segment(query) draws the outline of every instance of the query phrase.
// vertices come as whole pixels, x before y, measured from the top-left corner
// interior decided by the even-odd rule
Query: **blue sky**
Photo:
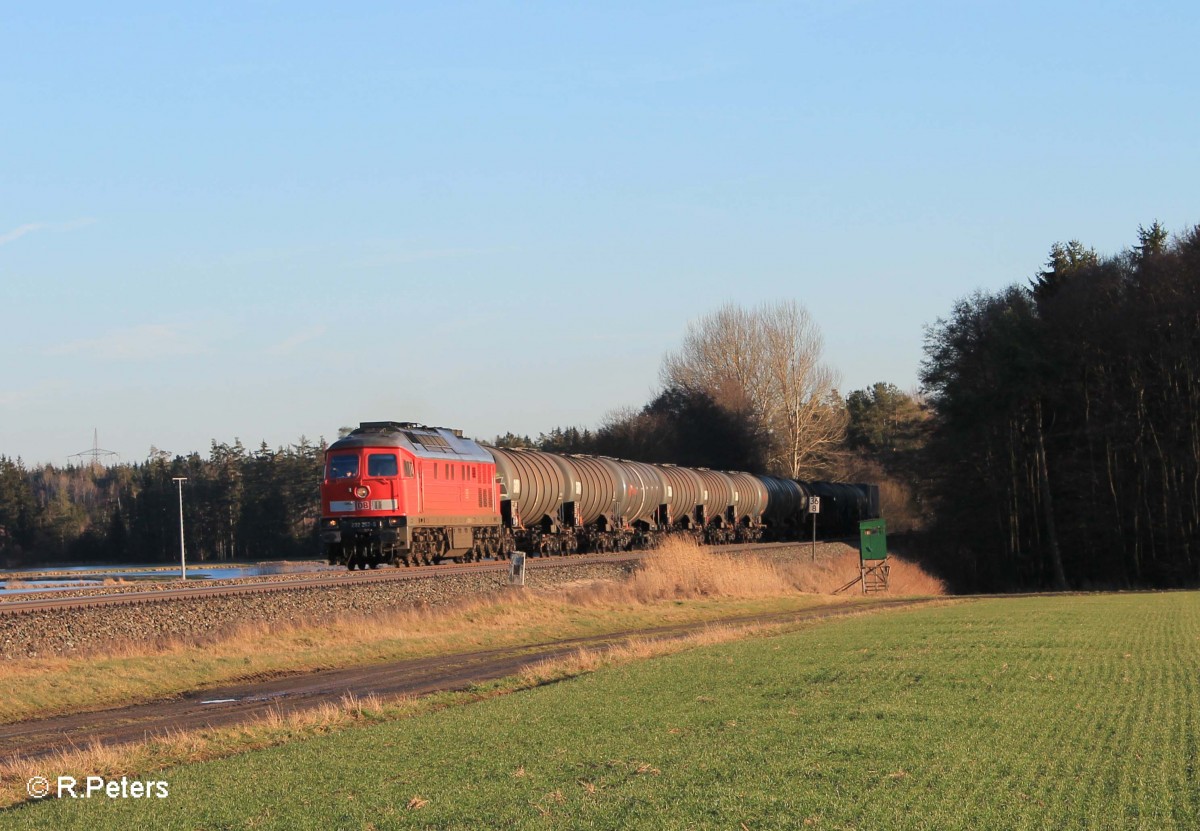
[[[335,434],[340,425],[387,418],[447,424],[484,437],[509,430],[533,434],[560,424],[595,425],[611,408],[643,404],[655,390],[662,353],[678,344],[688,321],[726,303],[798,298],[822,324],[828,362],[841,372],[845,392],[881,380],[915,388],[924,326],[948,312],[957,297],[1029,278],[1055,241],[1077,238],[1107,254],[1134,243],[1137,226],[1158,219],[1175,231],[1200,222],[1199,10],[1191,3],[813,2],[778,3],[27,4],[0,14],[0,305],[1,309],[0,453],[62,464],[93,437],[128,460],[144,460],[151,445],[177,453],[207,450],[211,439],[277,444]]]

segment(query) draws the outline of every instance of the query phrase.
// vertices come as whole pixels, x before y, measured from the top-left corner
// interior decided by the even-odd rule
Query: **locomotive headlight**
[[[369,487],[361,485],[354,489],[354,495],[359,499],[364,499],[368,497],[370,492]]]
[[[325,519],[325,525],[329,527],[337,527],[338,523],[338,519]]]

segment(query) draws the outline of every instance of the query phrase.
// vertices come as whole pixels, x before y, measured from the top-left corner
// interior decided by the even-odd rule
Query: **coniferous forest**
[[[988,589],[1023,587],[1175,586],[1197,584],[1200,571],[1200,227],[1174,239],[1158,223],[1139,229],[1137,245],[1107,258],[1076,242],[1053,246],[1046,268],[1031,280],[996,293],[971,295],[928,331],[922,380],[934,418],[924,456],[932,536],[942,547],[941,559],[967,586]]]
[[[533,438],[511,433],[489,440],[492,444],[823,479],[878,482],[890,528],[903,548],[963,591],[1196,585],[1200,580],[1200,227],[1172,237],[1158,222],[1138,229],[1136,245],[1104,257],[1077,241],[1053,245],[1043,269],[998,291],[967,295],[926,329],[920,388],[908,393],[885,381],[843,396],[820,360],[820,336],[802,308],[791,302],[747,310],[731,304],[690,326],[684,345],[664,359],[661,390],[643,407],[614,411],[597,427],[559,427]],[[208,456],[151,453],[145,462],[107,467],[25,467],[19,460],[0,455],[0,558],[12,565],[70,560],[164,562],[178,557],[178,495],[172,477],[186,476],[185,505],[189,557],[198,561],[313,556],[323,444],[303,440],[278,449],[212,442]]]
[[[184,487],[186,544],[189,560],[241,560],[311,556],[316,553],[313,531],[319,512],[319,487],[325,443],[313,444],[302,437],[297,444],[273,450],[265,444],[250,452],[238,440],[231,444],[213,442],[207,459],[197,453],[174,457],[153,449],[145,462],[107,467],[83,466],[25,468],[20,461],[0,456],[0,551],[11,566],[70,560],[148,562],[176,560],[179,555],[179,494],[173,477],[188,477]]]

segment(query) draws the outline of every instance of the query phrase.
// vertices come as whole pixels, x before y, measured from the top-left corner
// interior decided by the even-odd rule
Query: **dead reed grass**
[[[625,581],[594,584],[567,591],[568,601],[580,604],[599,602],[608,603],[652,604],[660,601],[719,597],[740,598],[778,597],[798,594],[830,595],[859,575],[859,556],[855,549],[844,545],[835,556],[823,556],[811,562],[803,555],[792,561],[769,560],[757,556],[724,554],[689,542],[672,540],[649,553],[641,567]],[[893,556],[889,560],[891,571],[890,596],[940,596],[946,593],[944,584],[912,563]]]
[[[789,566],[797,576],[797,588],[801,591],[828,594],[837,590],[859,576],[860,563],[858,551],[846,545],[843,551],[835,556],[822,558],[810,563],[796,563]],[[948,593],[945,584],[913,563],[892,554],[888,559],[890,570],[888,595],[894,597],[917,596],[942,596]],[[858,587],[852,587],[846,594],[852,594],[859,591]]]

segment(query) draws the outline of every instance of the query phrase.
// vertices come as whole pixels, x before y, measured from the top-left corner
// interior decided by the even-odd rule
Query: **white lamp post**
[[[182,484],[187,481],[187,477],[174,477],[173,481],[177,483],[179,491],[179,517],[180,539],[181,579],[186,581],[186,565],[184,541],[183,509],[182,496]]]

